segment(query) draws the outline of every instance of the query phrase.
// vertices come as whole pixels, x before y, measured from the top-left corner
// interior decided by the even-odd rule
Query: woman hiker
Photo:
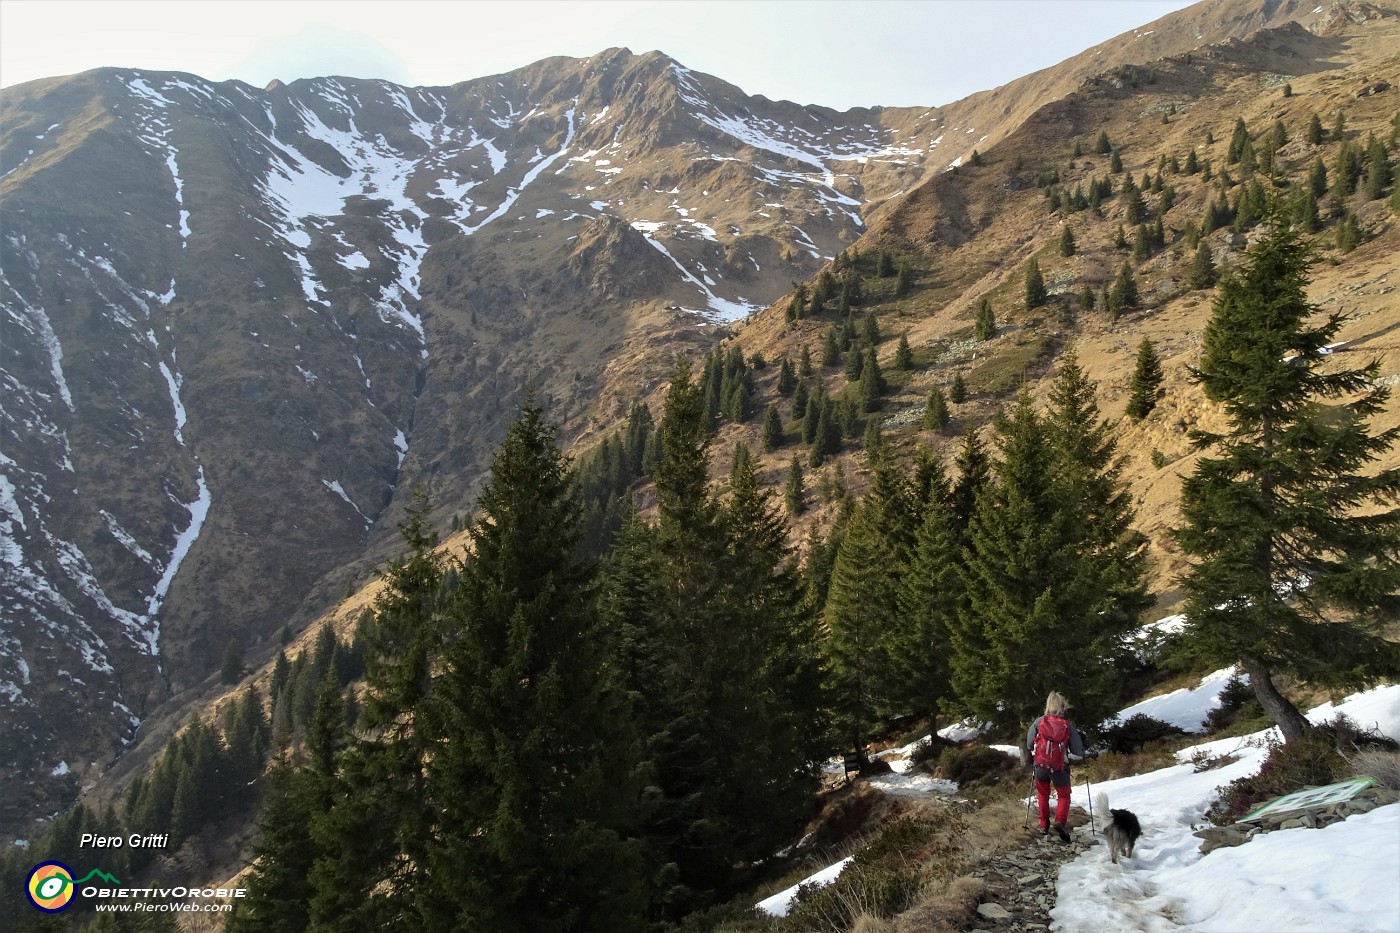
[[[1031,753],[1034,767],[1034,780],[1039,806],[1039,822],[1041,835],[1049,835],[1049,796],[1052,782],[1056,792],[1055,831],[1064,842],[1070,841],[1066,826],[1069,813],[1071,788],[1069,761],[1072,756],[1076,760],[1084,758],[1085,750],[1082,735],[1064,716],[1070,704],[1057,692],[1053,691],[1048,694],[1044,715],[1036,719],[1027,733],[1026,746]]]

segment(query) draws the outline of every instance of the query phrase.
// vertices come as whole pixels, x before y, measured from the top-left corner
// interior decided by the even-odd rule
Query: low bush
[[[1304,788],[1329,784],[1345,778],[1351,774],[1351,769],[1337,748],[1335,723],[1309,730],[1299,739],[1286,743],[1271,741],[1269,751],[1257,774],[1235,780],[1222,788],[1220,796],[1207,813],[1207,817],[1217,825],[1229,824],[1253,808],[1272,799]]]
[[[1100,739],[1103,746],[1110,752],[1126,755],[1130,755],[1140,751],[1149,743],[1165,739],[1182,737],[1187,733],[1179,727],[1140,713],[1121,723],[1115,724],[1103,732]]]
[[[1171,742],[1165,741],[1149,745],[1133,753],[1106,751],[1088,760],[1072,775],[1076,781],[1086,778],[1092,783],[1096,783],[1149,772],[1178,764]]]
[[[1378,749],[1368,749],[1351,756],[1349,760],[1354,773],[1358,775],[1367,775],[1374,778],[1376,785],[1390,790],[1400,792],[1400,753]]]
[[[971,784],[989,776],[996,777],[1003,773],[1016,770],[1019,766],[1018,760],[1002,751],[978,744],[971,744],[947,749],[939,755],[936,774],[961,785]]]
[[[859,917],[890,918],[914,904],[930,878],[952,871],[957,839],[960,835],[959,817],[946,809],[895,820],[881,829],[866,846],[860,849],[835,881],[823,887],[802,886],[792,904],[783,929],[847,933]]]
[[[1271,724],[1248,683],[1237,675],[1229,679],[1219,695],[1220,705],[1209,712],[1203,723],[1206,733],[1215,734],[1242,724],[1247,731],[1256,731]]]

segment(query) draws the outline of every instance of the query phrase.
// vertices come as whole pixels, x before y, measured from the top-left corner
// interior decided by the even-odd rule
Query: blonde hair
[[[1063,696],[1056,691],[1051,691],[1047,697],[1045,711],[1046,715],[1062,715],[1069,709],[1070,705]]]

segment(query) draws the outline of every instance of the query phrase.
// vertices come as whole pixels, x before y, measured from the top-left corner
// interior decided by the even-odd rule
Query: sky
[[[1051,919],[1059,933],[1099,933],[1104,930],[1132,930],[1141,933],[1178,933],[1182,930],[1359,933],[1400,933],[1400,895],[1396,894],[1395,867],[1400,860],[1400,804],[1385,806],[1321,829],[1298,828],[1261,834],[1246,845],[1200,853],[1201,839],[1193,835],[1223,784],[1258,773],[1277,728],[1245,736],[1210,741],[1177,751],[1175,765],[1160,770],[1089,785],[1078,770],[1073,772],[1072,804],[1084,810],[1091,795],[1105,794],[1112,807],[1133,810],[1144,830],[1132,856],[1113,863],[1100,843],[1059,869]],[[1140,712],[1197,733],[1233,669],[1207,675],[1196,688],[1177,690],[1119,711],[1120,720]],[[1387,685],[1312,709],[1305,715],[1315,724],[1344,713],[1357,723],[1395,738],[1400,736],[1400,685]],[[908,767],[912,745],[885,753],[895,773],[862,779],[877,790],[902,796],[940,796],[956,792],[956,786]],[[796,885],[755,905],[772,915],[785,916],[797,891]],[[802,881],[820,886],[833,882],[850,860],[845,859]],[[1073,831],[1102,842],[1103,809],[1094,815],[1098,839],[1087,825]],[[1217,767],[1198,771],[1193,756],[1212,759]],[[839,761],[827,765],[830,773],[841,774]],[[992,746],[1018,756],[1014,746]]]
[[[330,75],[383,79],[407,85],[446,85],[511,70],[551,56],[587,57],[617,45],[639,53],[659,49],[689,68],[719,77],[752,94],[830,107],[943,105],[1057,63],[1095,44],[1191,4],[1185,0],[402,0],[394,4],[375,0],[0,0],[0,87],[107,66],[189,72],[211,80],[239,79],[261,88],[271,81]]]

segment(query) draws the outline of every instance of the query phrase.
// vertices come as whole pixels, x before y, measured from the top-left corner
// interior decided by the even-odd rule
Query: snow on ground
[[[1188,732],[1201,732],[1204,720],[1211,710],[1220,707],[1219,697],[1225,686],[1236,673],[1236,669],[1231,667],[1216,671],[1202,679],[1197,687],[1188,689],[1183,688],[1164,695],[1153,697],[1120,711],[1117,715],[1118,721],[1125,721],[1135,715],[1142,714],[1170,724]]]
[[[1177,752],[1180,764],[1157,771],[1074,789],[1074,805],[1086,809],[1088,792],[1107,794],[1113,806],[1136,812],[1144,831],[1132,858],[1113,865],[1104,847],[1095,847],[1060,870],[1051,930],[1057,933],[1099,933],[1104,930],[1150,933],[1181,930],[1355,933],[1400,932],[1400,891],[1396,884],[1396,866],[1400,864],[1400,805],[1385,806],[1322,829],[1281,830],[1258,837],[1244,846],[1218,849],[1203,857],[1193,830],[1209,824],[1202,818],[1223,784],[1258,772],[1276,728],[1249,735],[1203,743]],[[1400,685],[1389,685],[1351,696],[1338,706],[1328,702],[1308,712],[1308,720],[1319,724],[1343,712],[1360,726],[1400,738]],[[1203,718],[1232,672],[1228,669],[1206,676],[1198,687],[1154,698],[1119,711],[1121,720],[1141,711],[1167,721]],[[896,794],[951,794],[956,786],[924,775],[899,773],[866,779],[871,786]],[[797,885],[756,905],[773,916],[785,916]],[[1196,754],[1216,758],[1229,755],[1234,761],[1198,774],[1191,762]],[[844,860],[802,881],[824,886],[838,877]],[[939,735],[980,734],[972,722],[941,730]],[[880,754],[891,760],[909,756],[914,744]],[[1009,753],[1020,754],[1014,746],[995,746]]]
[[[1186,928],[1205,931],[1400,931],[1400,895],[1396,883],[1396,867],[1400,862],[1400,805],[1386,806],[1319,830],[1302,828],[1272,832],[1238,848],[1222,848],[1202,857],[1193,829],[1206,825],[1203,816],[1222,784],[1256,773],[1266,755],[1271,729],[1246,737],[1213,741],[1178,752],[1179,766],[1095,785],[1092,792],[1106,791],[1114,807],[1133,810],[1145,830],[1132,859],[1112,865],[1105,848],[1096,848],[1061,868],[1051,929],[1060,933],[1109,929],[1149,933]],[[1353,695],[1338,706],[1327,703],[1307,713],[1310,721],[1321,722],[1343,712],[1364,727],[1375,727],[1393,737],[1400,736],[1400,684]],[[1198,775],[1189,761],[1196,750],[1212,756],[1233,754],[1237,761]],[[1075,788],[1075,804],[1084,807],[1086,794],[1081,784]]]

